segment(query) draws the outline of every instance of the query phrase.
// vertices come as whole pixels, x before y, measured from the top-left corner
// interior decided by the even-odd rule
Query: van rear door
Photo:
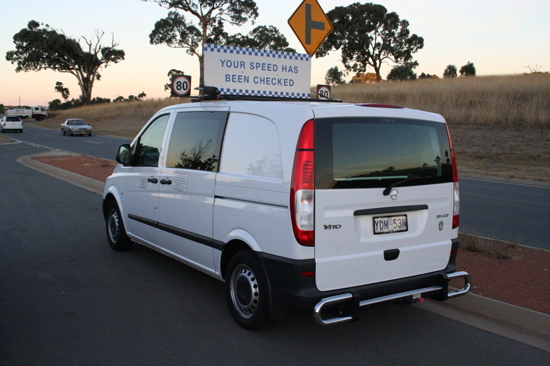
[[[451,238],[457,236],[457,230],[452,228],[453,210],[453,173],[450,147],[445,123],[440,122],[395,118],[347,118],[315,119],[315,251],[317,287],[322,291],[326,291],[380,282],[422,274],[444,269],[448,264],[451,248]]]

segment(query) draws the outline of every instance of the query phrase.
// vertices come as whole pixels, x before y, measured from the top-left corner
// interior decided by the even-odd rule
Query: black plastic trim
[[[428,205],[412,205],[406,206],[384,207],[371,209],[367,209],[357,210],[354,212],[354,216],[371,215],[382,214],[402,212],[406,212],[426,210],[429,208]]]
[[[184,230],[152,220],[141,217],[133,214],[129,214],[128,218],[158,229],[175,235],[213,248],[222,251],[226,243],[218,241],[208,237]]]

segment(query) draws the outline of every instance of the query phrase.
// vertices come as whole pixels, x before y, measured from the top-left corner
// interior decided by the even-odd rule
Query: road
[[[91,137],[85,136],[63,136],[60,131],[33,127],[27,123],[24,127],[24,134],[13,134],[13,138],[43,149],[57,149],[69,151],[100,158],[114,160],[117,148],[120,144],[132,142],[128,139],[93,135]]]
[[[550,250],[550,188],[543,187],[468,179],[460,179],[461,209],[460,226],[461,230],[507,241]]]
[[[420,306],[384,306],[366,311],[359,322],[327,328],[316,326],[310,314],[296,314],[286,321],[261,332],[249,332],[234,324],[225,304],[222,283],[151,250],[138,246],[125,253],[114,252],[107,246],[100,206],[100,196],[16,163],[16,158],[44,151],[44,147],[21,143],[17,144],[0,144],[0,206],[2,210],[0,225],[0,365],[144,365],[148,364],[225,365],[259,364],[264,365],[398,365],[412,364],[433,365],[548,365],[550,353],[426,311]]]
[[[508,241],[550,250],[550,192],[550,188],[460,178],[461,198],[461,230],[487,237]],[[128,139],[105,137],[95,135],[91,137],[77,136],[72,137],[62,136],[61,132],[30,127],[26,124],[25,133],[13,136],[20,140],[47,148],[54,148],[81,153],[87,155],[113,160],[118,146],[123,143],[130,143]]]

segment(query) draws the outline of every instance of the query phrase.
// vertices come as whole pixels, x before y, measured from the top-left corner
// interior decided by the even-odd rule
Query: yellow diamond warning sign
[[[329,35],[333,28],[328,18],[316,0],[304,0],[287,22],[288,23],[309,55],[314,55],[317,50],[324,40]]]

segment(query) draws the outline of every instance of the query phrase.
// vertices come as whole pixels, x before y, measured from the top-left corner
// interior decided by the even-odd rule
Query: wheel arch
[[[108,207],[111,202],[115,202],[117,205],[121,214],[122,218],[124,224],[126,224],[125,215],[124,209],[120,202],[120,197],[117,191],[112,187],[110,187],[108,191],[105,194],[103,200],[102,209],[105,220],[107,217],[108,212],[107,211]]]
[[[242,251],[246,251],[250,252],[255,255],[256,255],[253,249],[245,242],[240,239],[233,239],[227,243],[224,247],[221,258],[220,263],[220,273],[222,278],[226,279],[226,274],[229,263],[235,254]]]

